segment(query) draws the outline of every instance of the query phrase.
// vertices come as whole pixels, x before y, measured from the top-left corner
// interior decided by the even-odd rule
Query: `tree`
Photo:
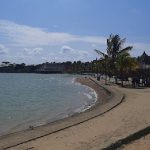
[[[130,46],[123,48],[123,44],[124,44],[126,40],[125,38],[123,39],[121,39],[119,35],[116,34],[116,35],[111,34],[107,40],[107,43],[106,54],[98,50],[95,50],[97,53],[101,55],[101,56],[105,61],[106,67],[105,65],[106,71],[107,73],[107,68],[109,68],[109,72],[110,70],[112,75],[116,75],[116,63],[118,55],[123,54],[121,53],[127,52],[131,50],[132,50],[132,48],[134,47]]]
[[[125,52],[130,52],[128,51],[132,50],[132,48],[134,47],[130,46],[123,48],[123,46],[126,40],[126,38],[121,39],[120,36],[116,34],[116,35],[111,34],[107,40],[107,53],[111,60],[110,63],[110,67],[112,71],[112,72],[115,76],[116,72],[116,64],[115,66],[116,60],[118,56],[119,55]]]
[[[119,35],[115,35],[111,34],[107,40],[107,53],[110,58],[114,61],[116,61],[117,56],[122,53],[124,52],[128,52],[128,51],[132,50],[132,48],[134,47],[130,46],[123,48],[123,46],[126,40],[126,38],[122,39],[121,39]]]
[[[108,54],[106,54],[100,51],[95,49],[96,52],[101,55],[101,63],[103,64],[104,61],[104,67],[105,81],[105,85],[107,82],[107,70],[109,62],[109,58]]]
[[[116,65],[118,72],[120,72],[121,82],[122,88],[123,86],[124,77],[128,74],[133,70],[137,69],[138,65],[137,61],[136,59],[131,57],[129,53],[125,52],[123,52],[119,54],[117,58]]]

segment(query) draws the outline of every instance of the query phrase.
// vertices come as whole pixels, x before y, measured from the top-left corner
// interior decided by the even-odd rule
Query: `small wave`
[[[73,112],[75,113],[80,113],[85,112],[85,111],[90,109],[91,108],[95,105],[95,103],[91,103],[93,104],[87,106],[87,105],[82,106],[82,107],[78,108]]]
[[[74,83],[75,83],[75,79],[77,78],[73,77],[71,82]]]
[[[90,105],[85,108],[80,111],[83,112],[90,109],[91,108],[96,104],[91,104],[93,105]]]
[[[92,88],[88,86],[84,85],[82,86],[84,86],[89,90],[88,93],[84,93],[84,95],[85,95],[90,99],[94,99],[96,103],[97,99],[97,96],[98,98],[96,91]]]
[[[77,82],[76,81],[76,77],[73,77],[72,81],[71,82],[72,84],[79,85],[83,85],[81,83]]]
[[[86,86],[90,91],[87,93],[85,93],[83,94],[89,98],[87,99],[94,100],[90,102],[91,103],[85,102],[85,103],[82,107],[78,108],[73,112],[78,113],[80,113],[90,109],[91,108],[96,104],[97,100],[97,94],[95,90],[87,86]]]
[[[96,103],[98,97],[96,91],[95,90],[91,88],[91,90],[90,94],[92,94],[95,100]]]
[[[93,99],[92,95],[87,93],[83,93],[84,95],[88,97],[88,99]]]
[[[74,110],[74,113],[78,113],[82,112],[85,108],[85,106],[83,106]]]

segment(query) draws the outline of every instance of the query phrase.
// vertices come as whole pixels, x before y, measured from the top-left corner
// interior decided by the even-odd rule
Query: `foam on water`
[[[76,83],[75,80],[77,78],[73,77],[71,82],[74,84]]]
[[[82,93],[86,96],[88,97],[86,98],[92,99],[93,98],[91,94],[87,93]]]

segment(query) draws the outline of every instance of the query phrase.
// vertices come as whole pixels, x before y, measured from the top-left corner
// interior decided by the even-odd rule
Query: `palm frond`
[[[128,51],[132,50],[133,47],[131,46],[129,46],[119,51],[118,54],[120,54],[124,52],[128,52]]]
[[[120,43],[123,44],[125,43],[126,39],[127,38],[124,38],[120,40]]]
[[[96,49],[94,51],[101,55],[101,56],[105,58],[105,57],[108,55]]]
[[[124,44],[126,40],[126,38],[122,39],[120,39],[117,44],[117,46],[118,52],[121,48],[122,50],[122,47]]]

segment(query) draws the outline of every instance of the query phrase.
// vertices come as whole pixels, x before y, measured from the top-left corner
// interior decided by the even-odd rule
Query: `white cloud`
[[[54,45],[63,44],[71,42],[79,42],[103,44],[103,45],[106,44],[106,39],[105,37],[91,36],[79,36],[67,33],[59,32],[49,32],[41,28],[37,28],[24,25],[22,25],[12,22],[8,21],[0,20],[0,31],[1,37],[4,37],[12,43],[10,44],[15,44],[18,46],[40,46],[50,45]]]
[[[81,60],[86,61],[94,59],[99,56],[92,50],[95,49],[99,49],[103,51],[104,52],[106,48],[106,41],[107,37],[100,36],[78,35],[62,32],[50,32],[44,29],[40,28],[33,27],[25,25],[21,25],[16,23],[4,20],[0,20],[0,35],[1,41],[7,43],[7,45],[3,46],[5,45],[0,44],[0,54],[7,54],[8,52],[8,47],[10,56],[17,60],[19,58],[15,58],[15,56],[20,56],[24,57],[24,56],[28,57],[25,60],[29,61],[29,57],[31,59],[30,62],[39,62],[40,58],[41,60],[58,61],[65,61],[69,60],[70,61]],[[134,42],[136,43],[126,43],[126,45],[124,46],[132,45],[135,47],[131,53],[136,56],[141,55],[142,52],[145,51],[150,55],[150,44],[148,43],[138,43]],[[1,55],[5,60],[6,56],[7,55]],[[61,49],[58,48],[61,47]],[[21,59],[18,60],[21,61]]]
[[[8,49],[2,44],[0,44],[0,55],[3,55],[8,53]]]
[[[75,49],[67,45],[65,45],[61,47],[59,55],[60,55],[59,57],[62,58],[63,56],[64,61],[68,61],[67,60],[71,61],[75,61],[79,60],[84,61],[92,60],[92,54],[91,56],[92,52],[91,51],[87,51],[83,50]],[[56,56],[58,57],[58,55]]]
[[[34,49],[28,48],[24,48],[24,53],[28,55],[34,55],[41,54],[41,53],[43,50],[43,48],[32,48]]]
[[[68,55],[73,54],[89,54],[87,51],[83,50],[73,49],[72,47],[65,45],[61,47],[61,49],[60,53],[63,54],[70,54]]]
[[[75,53],[75,50],[69,46],[65,45],[61,47],[61,49],[60,53],[62,54]]]
[[[95,57],[93,57],[93,54],[92,56],[90,51],[81,50],[77,49],[75,49],[67,45],[65,45],[61,47],[59,51],[57,51],[57,53],[50,52],[52,53],[50,53],[46,56],[42,57],[42,60],[47,61],[53,62],[53,61],[57,62],[68,61],[87,61],[95,59]]]

